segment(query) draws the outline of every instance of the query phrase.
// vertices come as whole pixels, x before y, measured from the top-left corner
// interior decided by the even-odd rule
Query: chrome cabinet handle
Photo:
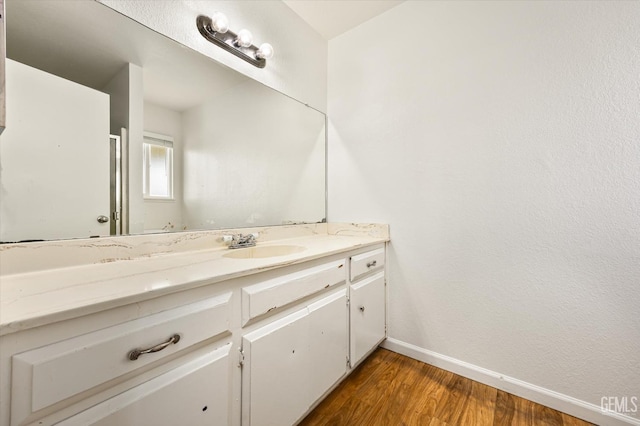
[[[170,337],[168,341],[157,345],[147,349],[135,349],[128,353],[128,358],[133,361],[137,360],[141,355],[151,353],[158,352],[164,349],[172,344],[178,343],[180,339],[180,334],[175,334]]]
[[[373,261],[366,264],[367,267],[370,268],[374,266],[376,266],[377,262],[376,260]]]
[[[365,311],[365,306],[360,306],[359,309],[362,313],[363,312]]]

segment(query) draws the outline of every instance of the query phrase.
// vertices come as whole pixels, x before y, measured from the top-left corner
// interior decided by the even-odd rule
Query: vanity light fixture
[[[266,65],[266,59],[273,57],[274,49],[269,43],[264,43],[257,47],[253,44],[253,37],[249,30],[242,29],[236,33],[229,30],[229,23],[227,17],[220,12],[216,12],[210,17],[202,15],[197,17],[196,22],[199,31],[203,37],[209,41],[241,58],[259,68],[264,68]]]

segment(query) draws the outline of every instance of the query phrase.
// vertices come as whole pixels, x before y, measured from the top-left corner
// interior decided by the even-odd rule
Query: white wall
[[[183,194],[183,158],[182,113],[148,102],[144,102],[144,131],[173,137],[173,200],[158,200],[144,199],[144,225],[145,231],[162,231],[166,226],[167,230],[178,231],[183,228],[182,212]]]
[[[183,112],[184,168],[184,198],[183,219],[190,229],[230,228],[243,224],[247,226],[260,226],[278,224],[285,222],[318,222],[325,218],[324,176],[324,115],[250,80],[231,88],[205,103]]]
[[[280,0],[236,1],[224,1],[212,0],[206,1],[186,0],[164,1],[132,0],[128,1],[112,0],[98,0],[110,7],[179,42],[215,59],[221,63],[271,87],[312,106],[326,112],[327,81],[327,42],[313,30],[294,12]],[[224,12],[230,20],[230,29],[236,32],[243,28],[249,29],[252,33],[256,44],[268,42],[274,46],[275,54],[264,69],[257,68],[205,40],[199,33],[195,24],[196,17],[201,14],[210,16],[216,11]]]
[[[316,222],[326,218],[326,137],[325,120],[314,119],[312,124],[304,132],[306,147],[295,159],[298,164],[297,174],[292,176],[292,180],[288,182],[288,192],[284,207],[280,207],[284,215],[284,223]],[[317,129],[315,143],[309,136],[311,128]],[[298,120],[297,124],[301,124]]]
[[[329,42],[329,221],[390,222],[392,238],[389,271],[389,336],[433,353],[450,357],[591,403],[599,411],[601,396],[640,396],[640,50],[640,2],[431,2],[409,1]],[[383,25],[394,30],[379,34]]]

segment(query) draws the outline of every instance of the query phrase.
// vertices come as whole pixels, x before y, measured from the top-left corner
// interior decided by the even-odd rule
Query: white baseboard
[[[631,425],[640,426],[640,419],[633,418],[619,413],[611,412],[603,412],[599,406],[547,389],[471,364],[404,342],[388,337],[380,346],[409,357],[473,380],[549,407],[568,414],[602,426],[626,426]]]

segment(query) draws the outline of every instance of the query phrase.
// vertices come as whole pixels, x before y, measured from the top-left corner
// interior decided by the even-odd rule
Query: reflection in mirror
[[[236,72],[149,29],[95,1],[42,0],[38,2],[7,0],[7,128],[0,138],[0,215],[0,242],[78,238],[97,236],[319,222],[325,219],[325,115]]]

